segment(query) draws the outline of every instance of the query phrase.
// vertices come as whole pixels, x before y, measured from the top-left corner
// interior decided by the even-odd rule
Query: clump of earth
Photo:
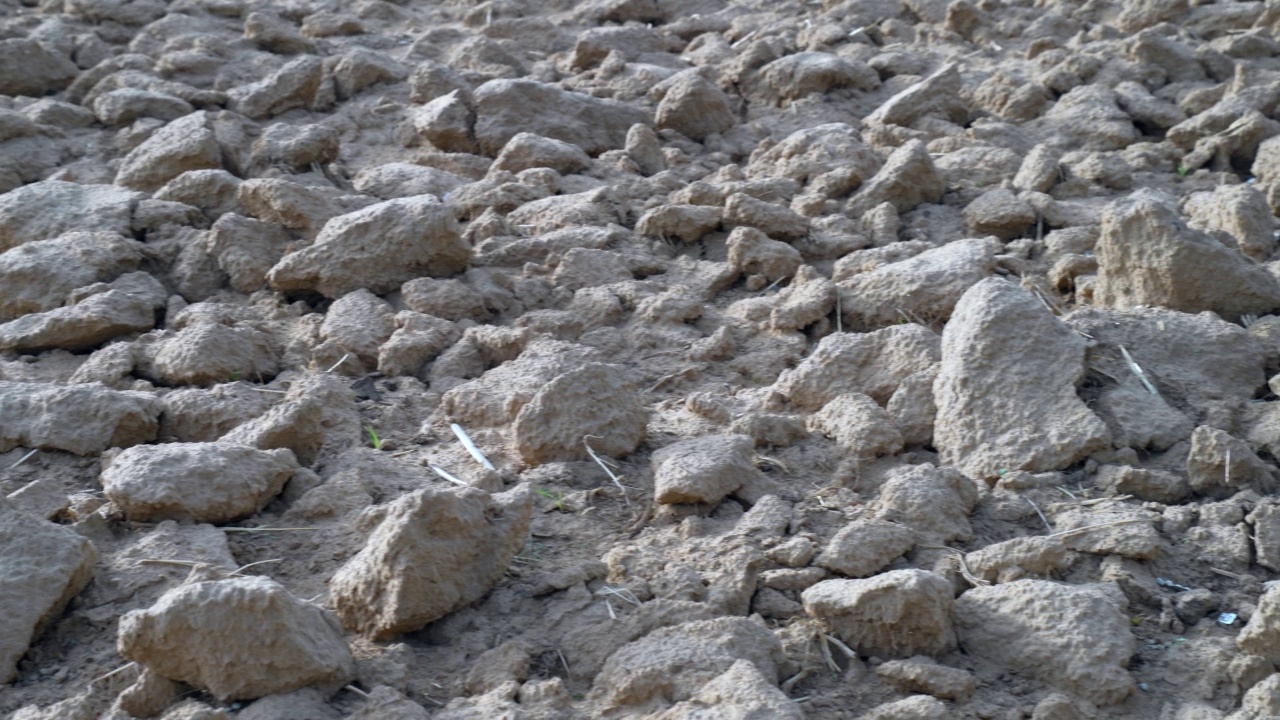
[[[1239,720],[1280,717],[1280,287],[1280,4],[1197,0],[691,0],[416,2],[297,0],[0,0],[0,683],[0,712],[12,720],[762,718]]]

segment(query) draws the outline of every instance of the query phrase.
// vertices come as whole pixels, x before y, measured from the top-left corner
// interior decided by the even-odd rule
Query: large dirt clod
[[[260,576],[193,582],[167,592],[150,608],[131,612],[120,619],[118,646],[121,655],[166,678],[184,682],[207,691],[222,702],[251,699],[317,684],[331,694],[354,676],[354,660],[331,613],[295,597],[276,582]]]
[[[494,497],[475,489],[420,490],[395,501],[382,511],[382,518],[363,549],[334,575],[329,584],[338,617],[345,627],[374,639],[384,639],[420,628],[482,597],[506,570],[513,557],[526,541],[532,508],[533,492],[524,485]]]

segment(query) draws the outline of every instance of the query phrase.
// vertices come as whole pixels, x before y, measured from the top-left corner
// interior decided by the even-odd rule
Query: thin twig
[[[857,657],[856,652],[843,642],[837,638],[828,634],[824,634],[826,640],[842,651],[848,658],[852,659]]]
[[[36,448],[31,450],[8,468],[13,469],[19,466],[38,452],[38,448]]]
[[[256,392],[279,394],[287,394],[287,391],[273,389],[263,388],[253,388]]]
[[[833,673],[839,673],[840,669],[837,663],[835,662],[830,650],[826,634],[820,636],[819,640],[819,644],[822,655],[826,665]]]
[[[37,479],[27,483],[21,487],[14,491],[10,493],[5,497],[12,498],[16,496],[28,488],[33,486],[40,482],[41,478],[37,478]]]
[[[796,685],[810,674],[810,672],[807,668],[802,670],[781,684],[780,688],[784,693],[789,695]]]
[[[1120,495],[1120,496],[1097,498],[1089,500],[1081,501],[1077,504],[1080,506],[1085,507],[1098,505],[1109,502],[1118,502],[1134,498],[1132,495]]]
[[[130,662],[122,666],[91,680],[89,684],[93,684],[109,678],[127,670],[136,667],[136,662]]]
[[[1046,537],[1063,537],[1065,536],[1097,529],[1102,529],[1121,525],[1144,522],[1150,522],[1145,518],[1130,518],[1106,523],[1091,525],[1055,532]]]
[[[283,558],[278,558],[276,559],[271,559],[254,562],[243,566],[234,571],[231,575],[239,575],[243,573],[243,571],[255,566],[279,562],[283,562]]]
[[[1155,387],[1148,378],[1145,372],[1133,359],[1131,355],[1122,344],[1119,348],[1131,371],[1151,394],[1160,397],[1159,393]]]
[[[956,562],[959,571],[964,579],[974,586],[990,586],[991,582],[981,578],[972,573],[971,569],[968,567],[964,552],[958,549],[946,546],[920,545],[918,547],[930,549],[936,549],[946,551],[952,555]]]
[[[315,527],[222,527],[223,532],[238,533],[275,532],[310,531],[314,531],[320,529]]]
[[[1053,533],[1053,528],[1045,516],[1034,502],[1025,496],[1023,498],[1033,509],[1045,525],[1048,532]]]
[[[627,494],[625,487],[621,482],[621,478],[614,473],[600,456],[593,450],[589,444],[588,439],[592,438],[603,439],[599,436],[591,435],[587,435],[583,437],[583,443],[586,450],[589,455],[605,472],[622,493],[625,503],[629,509],[631,506],[631,502]]]
[[[596,595],[612,595],[637,606],[642,604],[630,589],[626,588],[616,588],[605,585],[595,592]]]
[[[465,487],[472,487],[468,484],[437,465],[429,465],[428,467],[439,476],[444,479],[455,484]]]
[[[364,691],[357,688],[353,685],[348,684],[342,689],[349,691],[362,697],[362,698],[369,699],[371,695]]]
[[[344,362],[350,358],[351,354],[348,352],[341,357],[337,362],[326,371],[327,373],[331,373],[344,363]]]
[[[458,423],[451,423],[451,429],[472,456],[478,463],[487,469],[492,471],[496,471],[495,467],[480,450],[475,444],[463,428]]]
[[[178,560],[145,558],[138,561],[140,564],[163,565],[169,565],[182,567],[195,568],[207,565],[209,564],[199,562]]]

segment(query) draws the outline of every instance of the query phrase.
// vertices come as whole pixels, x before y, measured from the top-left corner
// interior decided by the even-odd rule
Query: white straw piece
[[[9,469],[16,468],[21,465],[38,452],[38,448],[31,450],[24,455],[17,461],[11,465]]]
[[[1159,393],[1147,376],[1144,370],[1134,361],[1132,357],[1125,347],[1121,345],[1119,348],[1123,356],[1131,371],[1149,392],[1153,395],[1160,397]]]
[[[350,353],[346,353],[332,366],[325,372],[332,373],[340,366],[349,359],[351,355]]]
[[[492,471],[496,471],[495,467],[480,450],[461,426],[456,423],[452,423],[450,427],[459,440],[478,463],[487,469]]]
[[[434,471],[437,475],[446,480],[455,484],[465,487],[469,487],[471,486],[442,468],[435,465],[429,465],[430,469]]]

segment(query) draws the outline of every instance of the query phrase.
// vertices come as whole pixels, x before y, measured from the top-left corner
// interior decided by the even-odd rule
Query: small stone
[[[156,322],[156,310],[164,306],[168,292],[155,278],[144,272],[124,273],[109,283],[95,283],[79,288],[68,294],[68,304],[48,311],[29,314],[0,325],[0,349],[30,351],[58,348],[69,350],[89,350],[115,337],[134,332],[144,332],[153,328]]]
[[[518,132],[528,132],[574,144],[591,155],[625,146],[628,130],[637,123],[649,125],[651,121],[646,111],[617,101],[592,97],[582,93],[566,91],[554,85],[527,79],[498,79],[487,82],[475,90],[476,115],[475,136],[483,153],[493,157]]]
[[[417,134],[442,152],[473,153],[477,151],[473,128],[475,121],[474,112],[459,90],[455,90],[432,100],[425,105],[412,111],[411,118],[412,125]]]
[[[0,40],[0,67],[13,69],[21,67],[21,72],[6,72],[0,80],[0,95],[20,95],[39,97],[65,89],[79,75],[79,69],[67,58],[46,48],[33,38]]]
[[[1192,626],[1212,613],[1216,612],[1220,605],[1219,596],[1205,588],[1199,588],[1188,591],[1181,592],[1174,596],[1174,608],[1179,619],[1188,627]]]
[[[967,654],[996,663],[1103,706],[1122,702],[1134,690],[1134,680],[1125,668],[1133,652],[1134,641],[1124,609],[1127,601],[1113,585],[1066,585],[1043,580],[1021,580],[997,585],[971,588],[959,597],[955,604],[955,624],[960,646]]]
[[[850,329],[871,330],[901,323],[905,314],[930,321],[944,321],[950,318],[958,301],[970,287],[993,274],[997,265],[996,256],[1002,248],[995,238],[972,238],[952,242],[896,262],[888,262],[868,271],[841,277],[838,271],[836,277],[842,300],[843,320]]]
[[[271,339],[266,333],[248,326],[233,327],[215,322],[197,322],[174,333],[166,333],[149,350],[149,363],[152,376],[163,383],[173,385],[210,385],[242,379],[270,379],[279,371],[279,363],[272,346]]]
[[[597,436],[588,440],[596,453],[612,457],[622,457],[634,451],[645,438],[648,412],[635,389],[630,387],[615,365],[591,363],[556,377],[539,390],[517,414],[513,428],[515,448],[525,462],[539,464],[548,462],[589,459],[583,444],[586,435]],[[573,408],[573,412],[567,415],[563,408]]]
[[[887,402],[902,380],[917,372],[930,369],[940,358],[940,339],[932,331],[918,324],[905,324],[867,333],[836,333],[824,337],[813,351],[799,366],[780,375],[774,387],[797,408],[817,410],[839,395],[851,392],[863,392],[878,402]]]
[[[860,393],[850,393],[837,396],[807,420],[809,429],[831,438],[845,451],[861,458],[869,458],[901,452],[903,445],[902,437],[889,414],[867,395]]]
[[[1090,453],[1111,446],[1106,425],[1076,396],[1076,386],[1084,374],[1085,341],[1054,316],[1035,296],[1006,280],[991,277],[971,287],[960,300],[943,334],[941,367],[933,388],[938,410],[933,437],[944,461],[975,477],[991,478],[1011,469],[1038,472],[1061,469],[1087,457]]]
[[[172,121],[192,113],[194,109],[190,103],[169,94],[134,88],[120,88],[100,95],[94,100],[93,111],[96,118],[105,125],[115,128],[125,127],[140,118],[155,118],[165,121]]]
[[[215,443],[170,443],[130,447],[119,454],[99,477],[106,494],[132,521],[146,522],[170,519],[219,524],[256,513],[278,494],[298,466],[290,450],[263,451],[245,446]]]
[[[260,81],[232,89],[227,93],[230,109],[255,120],[264,119],[297,108],[306,108],[312,105],[320,89],[324,74],[324,65],[320,58],[308,55],[292,61]]]
[[[654,473],[655,501],[662,503],[704,503],[714,506],[726,496],[738,489],[750,478],[760,473],[750,461],[755,444],[752,439],[743,435],[709,435],[683,440],[653,452],[651,462]]]
[[[0,498],[0,557],[4,558],[0,573],[0,604],[5,610],[0,617],[0,682],[9,683],[17,677],[19,661],[44,629],[61,614],[66,605],[84,588],[93,577],[97,554],[91,542],[69,528],[55,525],[18,509]],[[4,417],[17,417],[6,413]]]
[[[1097,244],[1099,271],[1094,296],[1096,304],[1124,309],[1139,305],[1156,306],[1192,313],[1210,310],[1231,320],[1248,313],[1265,314],[1280,306],[1280,281],[1236,250],[1227,247],[1203,233],[1184,226],[1169,196],[1145,190],[1111,204],[1104,213],[1101,236]]]
[[[723,673],[709,681],[689,699],[678,703],[656,717],[656,720],[680,720],[710,714],[725,714],[732,717],[751,718],[769,718],[773,720],[802,720],[803,713],[796,703],[778,688],[774,679],[765,675],[758,666],[749,660],[743,659],[735,662]]]
[[[329,584],[338,617],[344,626],[377,641],[418,629],[482,597],[508,568],[510,561],[526,542],[534,495],[527,484],[505,493],[494,495],[470,488],[422,489],[397,499],[380,511],[381,519],[363,549],[335,573]]]
[[[151,608],[131,611],[121,618],[117,643],[120,654],[163,677],[189,684],[206,691],[222,702],[252,699],[318,684],[331,694],[354,677],[354,660],[331,613],[297,598],[273,580],[257,576],[187,583],[166,592]],[[229,641],[233,638],[256,638],[254,643]]]
[[[420,196],[386,201],[340,216],[326,223],[312,245],[287,255],[267,274],[271,285],[282,292],[313,290],[330,297],[338,297],[361,287],[376,293],[392,292],[407,280],[424,275],[445,276],[464,270],[470,259],[470,248],[461,237],[460,229],[451,208],[430,197]],[[377,244],[368,243],[370,237],[380,238]]]
[[[274,123],[265,129],[252,146],[251,165],[258,168],[276,167],[293,171],[308,171],[315,165],[327,164],[338,159],[340,152],[340,140],[338,132],[331,127],[319,124],[293,125]]]
[[[887,680],[902,692],[921,692],[945,700],[961,703],[966,702],[976,690],[977,682],[973,675],[967,671],[938,664],[929,657],[917,657],[905,660],[892,660],[883,664],[876,668],[876,674]]]
[[[853,578],[862,578],[874,575],[908,552],[915,546],[917,539],[915,532],[903,525],[875,519],[865,519],[852,522],[839,529],[814,561],[817,565]]]
[[[87,185],[46,179],[0,195],[0,253],[27,242],[49,240],[72,231],[109,232],[132,237],[132,213],[145,194],[110,185]]]
[[[664,204],[645,212],[636,223],[636,232],[650,236],[662,238],[677,238],[686,243],[696,242],[709,233],[717,229],[721,225],[723,212],[721,208],[702,205]]]
[[[831,53],[810,51],[790,54],[769,63],[760,69],[760,81],[773,97],[781,101],[796,100],[812,94],[820,94],[843,88],[851,88],[865,92],[877,89],[880,85],[880,78],[874,70],[862,62]]]
[[[592,695],[606,710],[640,706],[659,700],[670,702],[684,701],[696,696],[706,685],[741,661],[747,661],[764,678],[777,678],[779,664],[783,661],[782,648],[777,638],[759,618],[722,617],[710,620],[697,620],[659,629],[623,646],[606,661],[594,681]]]
[[[953,467],[938,467],[925,463],[919,465],[898,467],[888,473],[876,500],[869,508],[870,516],[904,525],[914,530],[919,541],[926,544],[945,544],[956,540],[971,541],[973,534],[968,518],[978,500],[978,490],[976,484]]]
[[[1034,209],[1008,189],[1000,188],[983,193],[964,209],[964,216],[970,227],[977,235],[993,235],[1006,241],[1023,236],[1035,223],[1037,215]]]
[[[683,76],[667,89],[656,110],[655,123],[657,128],[674,130],[699,143],[713,134],[726,132],[736,124],[737,118],[729,99],[716,85],[696,74],[688,74]]]
[[[959,124],[967,124],[969,113],[960,97],[962,80],[956,63],[948,63],[918,83],[896,94],[869,115],[864,121],[869,125],[891,125],[908,126],[926,115],[935,115]]]
[[[1259,598],[1257,608],[1237,638],[1239,649],[1246,653],[1262,657],[1273,663],[1280,659],[1280,584],[1269,584]]]
[[[906,658],[918,655],[937,656],[956,646],[951,617],[953,591],[949,582],[941,576],[924,570],[911,569],[886,572],[868,579],[848,580],[840,579],[823,581],[803,591],[802,600],[807,613],[817,619],[861,655],[873,655],[885,658]]]
[[[204,169],[221,169],[222,153],[205,112],[199,111],[174,120],[159,130],[125,157],[116,176],[115,184],[141,191],[154,192],[173,179],[188,171]]]

